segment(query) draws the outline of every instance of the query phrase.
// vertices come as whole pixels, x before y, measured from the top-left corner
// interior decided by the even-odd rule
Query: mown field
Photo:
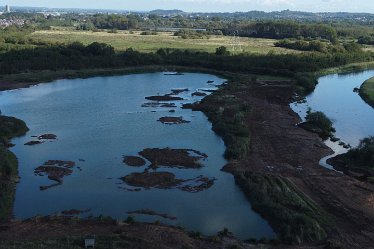
[[[220,46],[225,46],[231,50],[232,50],[233,38],[228,36],[209,36],[209,38],[199,39],[184,39],[173,35],[173,32],[160,32],[156,35],[141,35],[141,31],[136,31],[131,33],[128,31],[118,31],[118,33],[110,33],[106,31],[93,32],[91,31],[78,31],[74,30],[54,29],[56,30],[38,31],[34,32],[28,36],[34,40],[47,41],[53,43],[59,42],[62,43],[71,43],[77,41],[81,42],[86,45],[96,41],[112,45],[117,51],[122,51],[128,48],[143,52],[155,52],[160,48],[183,49],[188,49],[198,51],[215,52],[215,49]],[[240,42],[243,52],[257,53],[264,54],[271,52],[278,53],[297,53],[297,51],[276,47],[273,44],[278,40],[255,38],[240,38]]]

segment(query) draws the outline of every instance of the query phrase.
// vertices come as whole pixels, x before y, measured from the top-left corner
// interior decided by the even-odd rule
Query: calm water
[[[295,103],[291,104],[291,108],[300,115],[301,118],[305,118],[308,107],[315,111],[323,111],[333,122],[336,129],[336,137],[340,138],[343,142],[347,143],[354,147],[358,145],[360,140],[368,136],[374,136],[374,109],[363,101],[359,94],[352,91],[355,87],[359,88],[364,81],[374,76],[374,70],[368,70],[363,72],[342,75],[336,74],[321,77],[315,91],[306,98],[306,103],[301,104]],[[326,144],[333,149],[335,153],[333,156],[337,154],[345,153],[347,150],[335,143],[328,140]],[[332,168],[330,165],[326,164],[326,159],[332,156],[322,159],[320,163],[325,167]]]
[[[176,222],[144,215],[135,215],[135,220],[146,221],[159,220],[209,235],[214,234],[226,227],[240,238],[263,237],[271,238],[275,236],[268,223],[252,210],[250,204],[235,183],[232,175],[219,171],[226,162],[222,155],[225,149],[223,141],[211,129],[211,125],[203,113],[180,109],[181,103],[196,102],[200,97],[191,97],[191,93],[198,89],[211,89],[215,87],[207,84],[207,80],[215,80],[214,84],[221,84],[225,80],[211,75],[190,73],[178,76],[166,76],[161,73],[69,80],[59,80],[52,83],[42,84],[26,89],[2,92],[0,96],[0,108],[4,115],[11,115],[26,121],[30,129],[26,136],[12,140],[16,145],[13,149],[19,160],[19,169],[21,180],[17,187],[14,211],[15,218],[26,218],[40,214],[46,215],[71,209],[90,210],[89,214],[98,215],[109,215],[116,218],[127,218],[127,212],[142,209],[148,209],[178,217]],[[214,186],[207,190],[197,193],[183,192],[177,189],[167,190],[154,189],[131,192],[118,188],[124,186],[119,178],[133,172],[142,172],[144,168],[133,168],[122,163],[122,155],[135,155],[145,148],[165,148],[163,147],[194,149],[209,154],[203,168],[196,170],[182,170],[161,168],[160,170],[172,172],[182,178],[193,178],[201,175],[217,178]],[[62,185],[43,191],[39,191],[39,186],[54,183],[46,178],[34,175],[34,169],[48,160],[74,160],[83,171],[75,169],[73,175],[65,177]],[[178,95],[188,100],[176,101],[177,108],[145,108],[140,106],[147,101],[144,97],[158,94],[163,95],[176,88],[188,88],[190,92],[185,92]],[[27,142],[34,139],[30,136],[51,133],[58,135],[58,140],[34,146],[23,146]],[[178,125],[166,125],[156,121],[162,116],[181,116],[192,123]],[[169,109],[175,109],[176,113],[169,113]]]

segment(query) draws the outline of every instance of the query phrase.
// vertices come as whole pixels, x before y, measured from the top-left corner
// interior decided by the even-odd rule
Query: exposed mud
[[[65,210],[60,213],[67,216],[76,216],[81,214],[90,212],[92,210],[88,209],[84,210],[71,209],[69,210]]]
[[[43,143],[48,140],[55,140],[57,139],[57,135],[53,134],[41,134],[43,135],[35,136],[30,136],[39,140],[33,140],[25,143],[24,145],[29,146],[38,145]]]
[[[183,88],[185,89],[173,89],[171,90],[171,94],[169,95],[178,95],[183,92],[187,92],[190,90],[187,88]]]
[[[143,107],[150,107],[154,108],[159,107],[169,108],[173,108],[178,107],[174,104],[176,103],[170,103],[154,102],[147,102],[149,103],[145,103],[140,106]]]
[[[72,168],[75,166],[75,163],[71,161],[54,160],[50,160],[46,162],[45,161],[44,165],[38,167],[34,170],[34,174],[37,176],[46,176],[51,180],[56,182],[57,183],[51,185],[45,186],[40,186],[40,190],[46,190],[52,187],[54,187],[62,184],[63,182],[63,178],[72,174],[73,172]]]
[[[182,118],[184,117],[161,117],[158,121],[164,124],[172,125],[173,124],[179,124],[190,123],[190,121],[187,121]]]
[[[211,179],[207,177],[201,176],[191,179],[178,179],[173,173],[167,172],[150,172],[147,170],[141,173],[132,173],[121,178],[124,182],[130,186],[135,187],[141,187],[147,189],[153,188],[162,189],[179,189],[186,192],[195,193],[205,190],[213,186],[215,179]]]
[[[368,167],[355,167],[347,162],[346,156],[347,155],[343,154],[334,157],[327,160],[327,163],[331,165],[337,170],[342,172],[345,174],[355,178],[361,181],[366,181],[370,183],[374,183],[373,176],[374,178],[374,170]]]
[[[201,152],[195,150],[189,149],[176,149],[166,148],[162,149],[156,148],[148,148],[138,153],[143,157],[147,159],[147,160],[151,162],[151,167],[156,168],[159,166],[171,167],[184,168],[199,168],[203,166],[200,161],[208,157],[207,155]]]
[[[265,86],[258,83],[248,82],[243,78],[242,86],[230,87],[230,93],[243,100],[252,108],[246,119],[251,135],[250,153],[245,160],[234,162],[226,166],[225,170],[230,172],[238,179],[245,173],[254,173],[282,178],[288,181],[298,192],[323,211],[330,221],[321,224],[327,233],[327,240],[333,244],[340,245],[347,248],[371,248],[374,243],[374,187],[370,184],[361,182],[353,178],[334,171],[329,170],[319,165],[319,159],[333,153],[322,141],[317,135],[295,125],[301,121],[297,114],[292,111],[289,105],[294,93],[292,82],[282,81],[267,81]],[[270,212],[263,209],[256,210],[266,217],[271,217]],[[273,228],[277,231],[277,223],[268,219]],[[240,185],[245,193],[252,192],[244,185]],[[199,109],[205,109],[200,105]]]
[[[0,225],[0,244],[5,248],[14,248],[14,244],[18,245],[24,243],[24,248],[31,248],[32,242],[36,242],[32,248],[40,248],[40,244],[44,248],[83,248],[85,236],[89,234],[95,234],[97,239],[97,248],[112,248],[114,243],[116,248],[153,249],[216,249],[233,248],[248,249],[267,248],[262,244],[252,244],[238,240],[226,233],[220,233],[215,236],[205,237],[196,232],[189,232],[182,229],[161,224],[141,223],[136,222],[131,224],[110,219],[101,219],[97,218],[87,219],[79,219],[67,217],[51,216],[47,217],[37,217],[21,221],[14,221]],[[53,244],[57,237],[61,239],[57,244]],[[107,243],[103,244],[105,240]]]
[[[130,166],[139,167],[143,166],[147,163],[146,162],[143,158],[135,156],[124,156],[123,158],[123,162],[128,165]]]
[[[153,101],[173,101],[184,100],[183,98],[175,96],[172,96],[167,94],[165,95],[161,95],[151,96],[145,97],[145,99]]]
[[[173,220],[177,220],[178,219],[174,216],[173,216],[166,214],[156,212],[150,209],[142,209],[140,210],[130,211],[126,213],[131,214],[140,214],[144,215],[157,216],[161,217],[165,219]]]
[[[57,139],[57,135],[53,134],[43,134],[37,137],[39,138],[37,139],[42,140],[53,140]]]
[[[34,141],[30,141],[25,143],[24,145],[30,146],[35,145],[36,145],[44,143],[44,141],[41,141],[38,140]]]
[[[199,96],[204,97],[202,96],[207,96],[207,94],[203,92],[199,92],[197,91],[193,93],[192,92],[192,96]]]

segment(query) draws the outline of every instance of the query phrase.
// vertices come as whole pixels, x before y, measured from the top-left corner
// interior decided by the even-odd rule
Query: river
[[[304,103],[292,103],[290,106],[304,121],[309,107],[313,111],[322,111],[333,121],[333,125],[336,130],[335,136],[345,143],[354,147],[358,145],[360,140],[368,136],[374,136],[374,109],[361,98],[358,93],[354,92],[354,88],[359,88],[364,81],[374,76],[374,70],[365,70],[367,71],[345,74],[335,74],[324,76],[320,78],[314,92],[307,96]],[[340,154],[347,152],[347,150],[337,142],[333,142],[327,139],[326,145],[333,149],[334,154],[330,156],[321,159],[320,164],[325,167],[332,169],[332,166],[326,163],[327,159]]]

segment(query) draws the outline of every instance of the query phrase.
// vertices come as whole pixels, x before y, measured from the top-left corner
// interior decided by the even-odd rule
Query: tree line
[[[130,48],[123,52],[115,53],[112,46],[102,43],[95,42],[86,46],[78,42],[66,45],[62,44],[29,48],[18,50],[12,50],[0,53],[0,74],[9,74],[18,73],[30,70],[53,70],[74,69],[107,68],[116,68],[130,66],[161,65],[169,65],[199,67],[236,72],[292,76],[298,72],[314,72],[324,68],[333,67],[355,62],[370,61],[374,59],[373,53],[356,50],[355,46],[348,44],[344,50],[332,53],[314,53],[316,52],[297,54],[276,54],[270,53],[266,55],[250,54],[246,54],[230,55],[226,52],[222,52],[222,48],[218,50],[217,54],[213,54],[205,52],[196,52],[188,50],[170,49],[160,49],[155,53],[141,53]]]

